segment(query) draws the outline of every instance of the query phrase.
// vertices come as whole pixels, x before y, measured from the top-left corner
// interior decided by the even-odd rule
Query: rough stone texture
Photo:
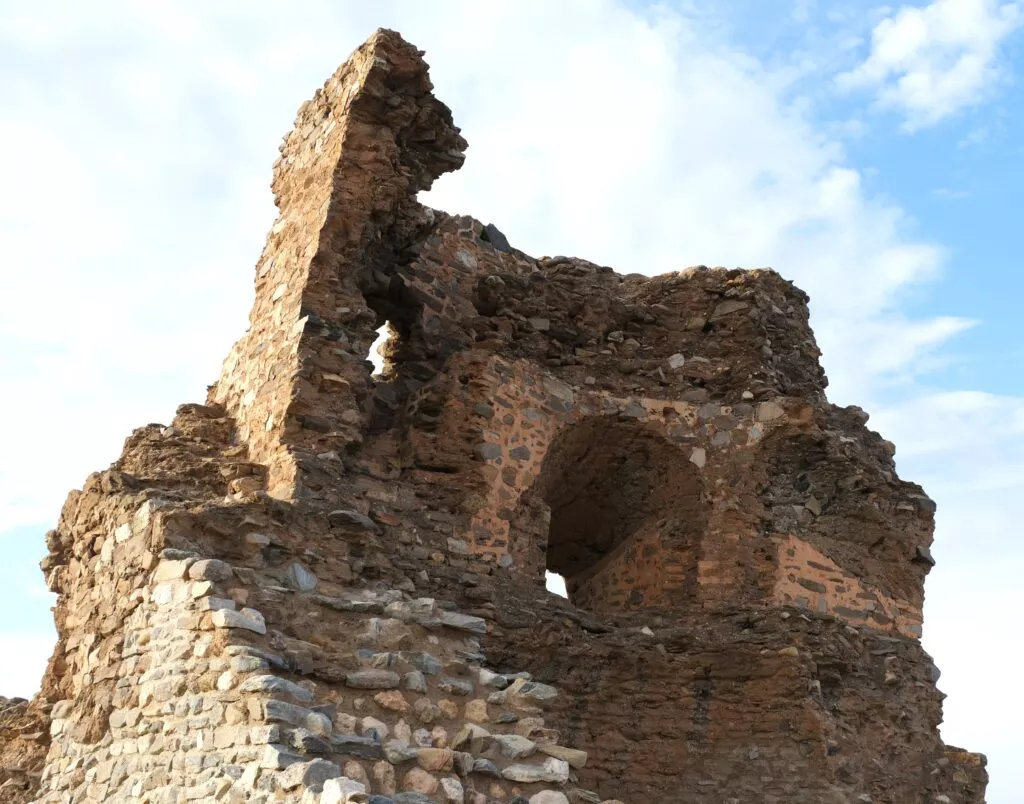
[[[414,195],[462,162],[466,143],[432,90],[421,54],[390,31],[378,31],[302,108],[275,167],[273,187],[280,212],[258,265],[251,328],[233,349],[205,405],[183,405],[170,426],[144,426],[129,436],[121,459],[67,499],[42,568],[54,592],[59,639],[37,700],[0,709],[4,801],[291,802],[749,802],[811,804],[983,802],[985,758],[941,744],[938,672],[918,641],[935,506],[918,487],[895,476],[892,445],[867,429],[863,410],[829,405],[803,293],[773,272],[696,268],[648,279],[567,257],[533,258],[513,248],[497,227],[425,208]],[[366,357],[378,326],[391,329],[383,376],[373,378]],[[565,575],[570,601],[544,590],[546,568]]]
[[[8,699],[0,696],[0,800],[6,804],[25,804],[32,799],[38,786],[46,749],[49,743],[49,724],[44,705],[39,701],[28,702],[23,699]]]

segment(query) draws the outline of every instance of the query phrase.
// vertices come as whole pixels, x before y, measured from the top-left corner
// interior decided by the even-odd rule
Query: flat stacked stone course
[[[772,271],[695,268],[650,279],[561,255],[536,259],[514,248],[496,227],[419,205],[415,194],[462,163],[466,144],[446,107],[433,97],[423,55],[392,31],[373,35],[301,110],[275,164],[273,188],[280,212],[258,265],[250,329],[232,350],[205,404],[183,405],[169,426],[149,425],[132,433],[119,460],[69,496],[41,567],[53,592],[59,639],[37,699],[0,710],[0,789],[11,801],[174,803],[193,801],[409,804],[621,804],[625,802],[976,804],[984,801],[984,757],[942,745],[938,671],[919,643],[924,579],[930,568],[934,505],[919,487],[896,477],[892,445],[866,427],[867,413],[829,405],[803,293]],[[372,376],[367,351],[384,323],[391,329],[383,375]],[[566,577],[569,600],[544,590],[546,569]]]

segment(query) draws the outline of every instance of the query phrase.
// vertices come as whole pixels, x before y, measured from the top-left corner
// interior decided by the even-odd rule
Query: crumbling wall
[[[504,656],[527,667],[539,680],[557,678],[563,691],[563,715],[572,739],[589,748],[588,785],[603,795],[623,800],[814,802],[856,802],[860,796],[886,802],[927,801],[944,794],[952,801],[982,801],[982,797],[961,772],[961,782],[955,782],[935,736],[942,696],[934,689],[932,665],[916,641],[849,626],[841,620],[788,609],[758,612],[739,607],[714,619],[678,616],[676,612],[644,616],[643,624],[580,637],[576,627],[561,623],[538,629],[528,617],[503,617],[485,647],[492,658]]]
[[[0,799],[7,804],[28,804],[35,796],[49,743],[49,720],[44,702],[0,697]]]
[[[70,495],[42,566],[57,601],[58,642],[35,709],[51,718],[38,801],[181,801],[573,804],[604,801],[977,804],[984,800],[984,758],[941,745],[938,672],[917,642],[935,507],[919,488],[895,476],[892,446],[867,429],[863,410],[829,406],[804,294],[770,270],[695,269],[649,278],[562,256],[535,259],[514,248],[495,226],[421,207],[414,194],[462,161],[465,142],[431,89],[422,55],[393,32],[378,31],[302,108],[275,167],[273,186],[280,213],[259,263],[249,332],[235,345],[206,404],[182,406],[170,427],[151,425],[131,435],[119,462]],[[366,352],[384,322],[393,330],[383,377],[371,378]],[[544,590],[545,569],[566,575],[571,601]]]
[[[257,266],[256,295],[247,335],[233,348],[210,399],[224,404],[237,421],[241,440],[249,447],[253,460],[268,466],[269,488],[276,496],[291,497],[300,481],[298,465],[306,455],[345,449],[361,440],[367,414],[365,407],[370,382],[365,357],[383,320],[363,291],[388,297],[391,281],[378,277],[379,269],[401,260],[404,251],[433,217],[415,202],[415,194],[444,172],[461,166],[465,143],[452,123],[450,111],[434,98],[418,50],[383,33],[357,51],[300,110],[294,128],[282,144],[272,184],[279,213]],[[376,43],[387,42],[388,58],[379,58]]]
[[[58,612],[62,638],[47,673],[51,740],[37,801],[340,801],[370,787],[383,794],[436,794],[461,800],[474,783],[504,799],[518,791],[529,795],[569,783],[571,768],[585,764],[586,754],[560,745],[540,714],[558,694],[557,688],[485,669],[477,635],[487,632],[487,621],[440,605],[395,578],[370,588],[353,581],[379,578],[390,562],[367,565],[360,555],[383,556],[380,526],[356,511],[308,512],[275,500],[260,489],[259,473],[226,438],[222,409],[186,405],[170,427],[147,427],[133,435],[116,467],[93,478],[82,493],[72,493],[51,543],[58,549],[47,562],[51,587],[61,594]]]

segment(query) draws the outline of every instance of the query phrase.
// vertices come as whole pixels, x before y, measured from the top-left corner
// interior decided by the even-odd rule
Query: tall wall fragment
[[[365,294],[373,289],[386,298],[389,284],[373,288],[433,221],[430,213],[416,203],[415,196],[442,173],[462,166],[465,143],[452,123],[450,110],[434,98],[419,50],[381,34],[359,49],[299,111],[293,131],[285,138],[274,166],[273,189],[279,213],[257,266],[256,297],[247,334],[233,349],[211,396],[236,419],[240,439],[248,445],[253,459],[267,466],[269,488],[276,496],[293,497],[302,474],[297,465],[306,455],[346,448],[362,440],[370,382],[364,364],[383,312],[371,309]]]
[[[765,802],[807,804],[984,802],[984,758],[941,744],[938,672],[918,642],[935,507],[919,487],[896,477],[892,445],[867,428],[863,410],[829,405],[803,293],[773,272],[696,268],[650,279],[567,257],[535,259],[512,247],[496,227],[422,207],[415,193],[461,163],[465,143],[432,90],[421,54],[390,31],[379,31],[303,106],[274,171],[279,215],[259,263],[250,329],[232,351],[205,405],[183,405],[171,425],[142,427],[128,439],[121,460],[69,496],[44,563],[60,637],[34,709],[50,718],[50,738],[35,798],[39,802],[515,802]],[[387,321],[394,332],[384,375],[373,378],[366,357],[376,329]],[[546,569],[566,576],[569,601],[544,590]]]

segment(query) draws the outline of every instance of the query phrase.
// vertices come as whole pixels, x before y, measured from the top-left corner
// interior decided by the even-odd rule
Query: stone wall
[[[270,491],[278,496],[291,496],[297,483],[295,450],[308,446],[321,451],[340,449],[360,439],[369,384],[364,360],[381,321],[361,291],[375,280],[375,268],[395,261],[418,230],[432,218],[415,203],[415,194],[442,173],[462,165],[465,142],[453,126],[449,110],[433,98],[419,52],[392,34],[380,33],[357,51],[300,110],[293,130],[285,139],[274,167],[273,189],[279,213],[257,266],[256,295],[247,335],[232,349],[211,399],[224,405],[237,420],[240,439],[248,445],[253,459],[268,466]],[[386,59],[377,56],[382,45],[389,51]]]
[[[355,510],[310,516],[248,485],[226,494],[239,467],[228,458],[236,449],[222,436],[223,410],[187,405],[170,428],[146,428],[132,436],[120,463],[71,496],[52,540],[57,547],[70,537],[74,556],[55,553],[47,563],[51,587],[62,594],[58,610],[62,639],[51,663],[50,745],[37,801],[179,802],[192,800],[337,802],[370,790],[398,801],[475,800],[476,787],[503,800],[570,784],[587,753],[559,745],[559,732],[545,726],[543,712],[559,694],[555,687],[530,682],[530,675],[488,671],[478,642],[488,622],[419,595],[406,583],[353,584],[354,574],[375,575],[354,556],[370,547],[380,553],[379,526]],[[190,486],[169,480],[187,478],[199,444],[210,469]]]
[[[25,804],[35,798],[49,740],[49,720],[40,701],[0,698],[0,799],[7,804]]]
[[[16,716],[48,720],[49,732],[0,731],[0,748],[22,765],[1,783],[41,802],[227,802],[548,804],[633,802],[975,804],[984,801],[984,758],[941,744],[938,672],[918,642],[935,507],[920,488],[895,476],[892,445],[867,428],[863,410],[829,405],[803,293],[773,272],[696,268],[649,279],[566,256],[534,258],[514,248],[496,227],[422,207],[414,195],[461,162],[466,143],[432,90],[422,55],[393,32],[379,30],[302,108],[276,165],[273,188],[280,212],[258,265],[250,330],[234,347],[205,405],[182,405],[171,425],[137,429],[118,462],[70,494],[44,560],[59,636],[39,697]],[[392,330],[382,377],[372,377],[366,357],[378,326]],[[545,591],[545,570],[566,576],[569,600]]]

